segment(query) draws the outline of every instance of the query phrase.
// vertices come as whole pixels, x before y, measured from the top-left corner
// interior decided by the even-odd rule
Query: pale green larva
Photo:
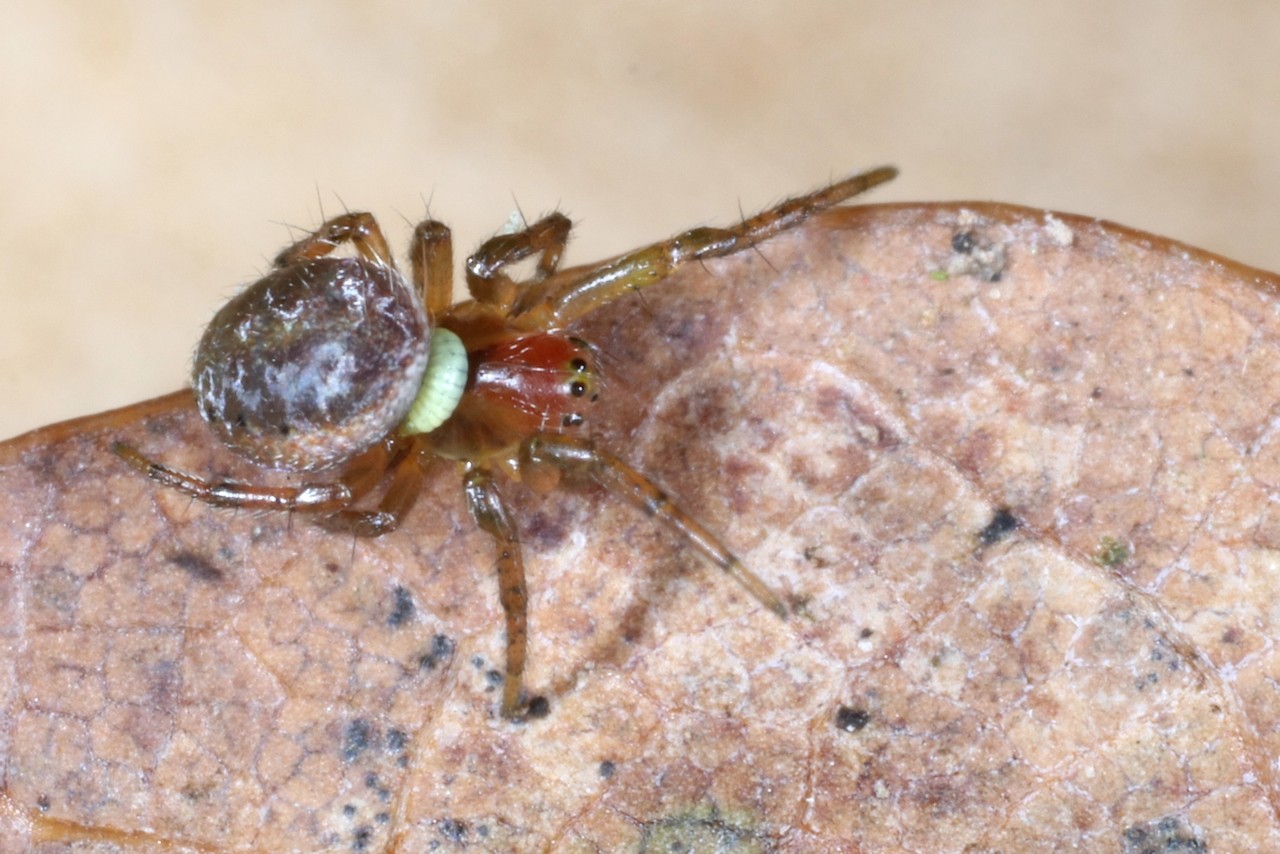
[[[407,435],[427,433],[439,426],[454,412],[465,390],[469,367],[468,357],[462,341],[457,335],[446,329],[437,327],[433,331],[426,372],[419,390],[401,426],[401,432]]]

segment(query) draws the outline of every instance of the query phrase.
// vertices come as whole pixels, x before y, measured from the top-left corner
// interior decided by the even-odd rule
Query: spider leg
[[[466,262],[466,276],[470,294],[480,303],[496,307],[505,313],[515,302],[522,290],[522,283],[517,283],[504,271],[505,267],[517,263],[535,253],[541,253],[534,282],[541,281],[555,272],[560,262],[573,223],[561,213],[552,213],[522,230],[509,234],[499,234],[486,241]]]
[[[351,485],[354,501],[380,481],[388,470],[392,472],[390,482],[375,510],[344,509],[317,521],[320,526],[332,531],[347,533],[362,537],[376,537],[395,530],[414,505],[422,489],[426,472],[412,438],[396,437],[378,445],[385,450],[380,458],[361,463],[368,453],[349,466],[343,475],[343,481]]]
[[[353,501],[351,488],[341,480],[330,483],[312,483],[294,487],[277,487],[226,481],[213,482],[153,461],[130,446],[117,442],[112,447],[113,452],[134,468],[159,483],[215,507],[278,511],[298,511],[312,513],[333,513],[343,509]]]
[[[453,303],[452,283],[453,263],[451,232],[449,228],[438,221],[429,219],[422,222],[415,228],[409,251],[413,282],[418,289],[431,324],[434,328],[438,319]]]
[[[664,280],[680,267],[692,261],[726,256],[748,248],[796,226],[817,212],[836,205],[896,176],[897,170],[892,167],[881,167],[848,178],[807,195],[791,199],[728,228],[696,228],[659,243],[629,253],[597,267],[572,272],[548,281],[541,287],[528,290],[514,306],[513,317],[522,330],[557,330],[625,294]]]
[[[472,466],[464,474],[464,491],[472,516],[480,527],[494,538],[497,547],[500,600],[505,614],[507,634],[506,662],[501,709],[502,717],[519,721],[525,708],[521,701],[523,676],[527,655],[528,634],[527,619],[527,591],[521,551],[515,524],[497,489],[492,472],[482,467]]]
[[[760,603],[784,619],[789,615],[780,597],[745,565],[709,530],[674,503],[666,493],[650,479],[615,456],[597,448],[590,439],[553,433],[532,436],[522,446],[520,460],[522,468],[553,467],[572,476],[591,478],[613,493],[639,508],[685,540],[706,558],[736,580]]]
[[[378,265],[395,269],[395,263],[387,243],[374,217],[367,212],[351,212],[329,219],[309,235],[297,241],[280,252],[274,262],[274,267],[281,268],[330,255],[344,244],[350,243],[361,257]]]

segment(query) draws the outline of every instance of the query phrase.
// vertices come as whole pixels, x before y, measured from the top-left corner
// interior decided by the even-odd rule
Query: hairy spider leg
[[[506,658],[501,713],[507,719],[520,720],[524,707],[521,699],[524,670],[527,658],[528,632],[527,618],[528,598],[522,555],[515,523],[500,494],[491,471],[484,467],[470,465],[464,475],[464,492],[472,515],[479,527],[493,537],[497,550],[497,565],[501,601],[506,623]]]
[[[354,212],[341,215],[326,221],[312,233],[287,247],[278,254],[274,262],[275,268],[286,268],[296,264],[330,255],[345,243],[350,243],[362,258],[395,271],[396,266],[388,245],[374,217],[366,212]]]
[[[555,212],[517,232],[497,235],[484,242],[476,252],[466,260],[466,275],[469,291],[476,301],[507,313],[528,287],[529,282],[515,282],[503,269],[517,263],[535,253],[541,253],[532,282],[541,282],[557,270],[573,224],[565,215]]]
[[[797,226],[814,214],[847,200],[895,177],[898,171],[892,167],[880,167],[848,178],[812,193],[785,201],[730,228],[701,227],[687,231],[665,241],[628,253],[602,265],[584,270],[574,270],[548,279],[539,287],[529,289],[521,296],[512,313],[512,321],[522,329],[543,331],[560,329],[622,296],[661,281],[689,262],[724,256],[735,253]]]
[[[425,469],[422,458],[420,443],[417,438],[394,434],[379,444],[390,448],[389,454],[368,469],[368,476],[374,478],[370,488],[380,482],[390,470],[391,479],[375,509],[363,510],[346,507],[319,520],[319,524],[327,530],[352,534],[361,537],[377,537],[395,530],[414,505],[425,483]],[[350,465],[343,476],[350,479],[353,474]],[[358,499],[359,495],[353,495],[352,503]]]
[[[439,221],[429,219],[422,222],[415,228],[409,250],[412,279],[419,292],[431,326],[435,328],[439,319],[453,304],[452,284],[453,260],[451,230]]]
[[[789,615],[780,597],[742,563],[713,533],[673,502],[669,495],[653,481],[615,456],[599,448],[588,438],[555,433],[543,433],[527,439],[521,450],[522,468],[552,466],[572,477],[592,479],[615,495],[624,499],[667,527],[711,562],[737,581],[760,603],[784,619]]]
[[[252,510],[330,513],[343,509],[353,501],[351,488],[341,480],[324,483],[308,483],[293,487],[286,486],[276,487],[240,483],[232,481],[210,481],[153,461],[125,443],[117,442],[112,445],[113,452],[131,466],[154,481],[215,507]]]
[[[231,481],[211,481],[154,461],[125,443],[116,442],[111,449],[127,463],[154,481],[215,507],[259,511],[301,512],[320,515],[319,524],[328,530],[375,538],[396,529],[414,504],[425,482],[425,473],[418,438],[392,434],[349,462],[336,481],[277,487]],[[353,510],[350,506],[381,483],[388,471],[392,472],[391,481],[374,510]]]
[[[336,481],[277,487],[231,481],[211,481],[154,461],[125,443],[117,442],[112,445],[113,452],[131,466],[154,481],[215,507],[261,511],[279,511],[324,514],[341,513],[358,514],[348,508],[380,483],[388,470],[415,456],[409,453],[415,446],[413,439],[393,434],[348,462]],[[339,522],[339,529],[361,533],[352,526],[343,527]],[[398,507],[404,502],[401,498],[393,504]]]

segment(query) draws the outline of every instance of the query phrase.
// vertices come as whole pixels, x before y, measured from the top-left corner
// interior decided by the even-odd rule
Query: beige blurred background
[[[290,237],[284,223],[308,227],[344,205],[375,211],[399,248],[424,207],[453,225],[461,256],[506,221],[517,201],[530,215],[560,207],[580,223],[568,260],[579,262],[618,252],[698,223],[720,223],[853,170],[892,161],[904,170],[898,182],[875,193],[875,200],[995,199],[1094,215],[1181,239],[1255,265],[1280,270],[1280,4],[1236,3],[974,0],[963,3],[659,3],[639,4],[320,2],[303,3],[5,3],[0,45],[0,437],[156,395],[184,385],[190,353],[207,317]]]

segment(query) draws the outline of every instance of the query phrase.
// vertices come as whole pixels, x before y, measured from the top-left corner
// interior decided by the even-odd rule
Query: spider
[[[896,169],[882,166],[781,204],[728,228],[698,228],[594,266],[557,272],[572,223],[555,212],[521,230],[490,238],[464,264],[471,299],[452,305],[452,242],[449,228],[430,218],[416,227],[410,244],[411,287],[400,273],[374,217],[359,211],[334,217],[278,254],[271,271],[230,300],[215,316],[203,334],[194,359],[193,388],[198,407],[212,431],[230,448],[257,465],[303,474],[330,473],[295,487],[214,481],[168,467],[120,442],[112,448],[126,463],[155,481],[215,507],[310,513],[327,529],[371,538],[394,530],[414,505],[430,463],[441,458],[459,463],[466,502],[475,521],[496,543],[500,600],[506,623],[506,660],[500,714],[521,721],[532,708],[522,689],[528,646],[526,581],[516,524],[498,486],[500,474],[545,493],[562,480],[593,480],[650,515],[744,587],[757,601],[783,619],[789,613],[781,598],[737,558],[714,534],[681,509],[651,480],[583,435],[586,406],[598,398],[599,380],[593,347],[565,332],[576,320],[625,295],[653,285],[691,261],[734,254],[800,224],[808,217],[895,177]],[[536,271],[528,281],[515,281],[506,268],[536,254]],[[372,510],[355,505],[385,480],[388,484]]]

